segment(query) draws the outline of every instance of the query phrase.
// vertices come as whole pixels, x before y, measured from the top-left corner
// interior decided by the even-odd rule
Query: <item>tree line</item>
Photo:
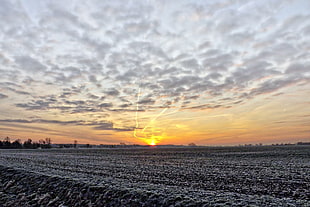
[[[15,139],[17,140],[11,142],[10,138],[8,137],[5,138],[1,140],[3,141],[0,140],[0,149],[30,149],[47,148],[51,148],[51,139],[49,138],[41,139],[37,142],[32,140],[33,139],[29,139],[23,142],[19,139]]]

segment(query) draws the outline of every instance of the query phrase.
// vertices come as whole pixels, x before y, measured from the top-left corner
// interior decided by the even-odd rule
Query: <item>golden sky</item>
[[[4,0],[0,4],[0,137],[6,137],[35,140],[50,137],[53,143],[72,143],[75,139],[79,143],[102,144],[177,144],[222,145],[288,143],[294,143],[300,141],[310,141],[310,9],[309,0],[241,1],[199,1],[195,0],[171,1],[97,1],[38,1],[34,0],[24,1]]]

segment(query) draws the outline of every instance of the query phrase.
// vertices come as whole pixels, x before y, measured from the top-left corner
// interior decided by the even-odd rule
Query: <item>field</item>
[[[146,148],[112,149],[60,149],[38,150],[0,150],[0,206],[140,206],[310,206],[310,146],[254,146],[252,147],[208,147],[158,148],[154,147]]]

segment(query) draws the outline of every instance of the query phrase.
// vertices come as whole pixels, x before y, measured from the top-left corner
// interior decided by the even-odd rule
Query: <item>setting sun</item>
[[[152,146],[156,146],[158,144],[158,140],[156,138],[150,137],[152,138],[146,138],[143,140],[147,145]]]
[[[149,144],[151,146],[156,146],[156,144],[155,140],[151,140]]]

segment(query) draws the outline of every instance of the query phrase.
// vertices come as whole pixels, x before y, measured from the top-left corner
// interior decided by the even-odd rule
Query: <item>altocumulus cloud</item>
[[[29,120],[25,119],[1,119],[0,121],[1,123],[5,123],[28,124],[36,123],[45,124],[49,124],[68,125],[74,125],[87,126],[91,126],[96,130],[104,130],[123,131],[131,131],[134,129],[130,128],[115,128],[113,127],[113,123],[111,122],[105,121],[107,122],[101,121],[84,121],[80,120],[68,121],[50,120],[38,119]]]
[[[67,115],[80,114],[90,119],[101,113],[112,118],[115,113],[128,113],[137,111],[137,103],[141,112],[168,107],[177,108],[181,110],[198,110],[228,108],[261,95],[275,92],[286,87],[309,82],[309,55],[310,37],[309,33],[310,5],[308,0],[242,1],[196,1],[192,0],[170,1],[143,1],[125,2],[120,0],[112,1],[93,0],[89,1],[20,1],[2,0],[0,10],[0,28],[2,34],[0,38],[1,84],[0,100],[5,100],[9,96],[11,111],[22,110],[26,113],[35,112],[58,115]],[[8,120],[1,117],[1,122],[34,123],[42,123],[87,125],[82,121],[65,122],[40,119],[32,120]],[[92,126],[96,130],[132,130],[132,127],[114,128],[111,121]]]
[[[8,96],[4,94],[1,94],[0,92],[0,99],[8,98]]]

